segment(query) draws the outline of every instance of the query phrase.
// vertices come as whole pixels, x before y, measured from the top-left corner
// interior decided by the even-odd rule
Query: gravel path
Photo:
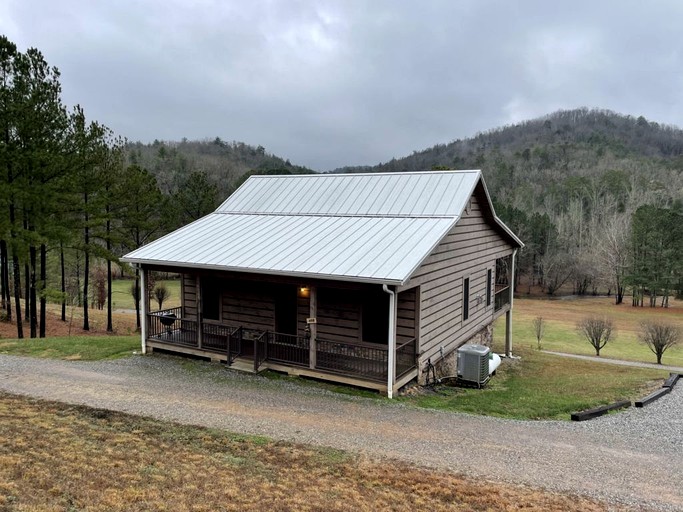
[[[648,368],[673,372],[676,373],[683,373],[683,367],[664,365],[660,365],[653,363],[649,363],[606,358],[594,356],[574,354],[544,350],[542,352],[553,355],[564,357],[586,360],[595,362],[642,368]]]
[[[334,447],[379,456],[392,457],[498,481],[514,482],[596,497],[618,505],[630,505],[638,509],[683,510],[683,384],[679,384],[672,393],[643,409],[634,409],[583,423],[547,421],[517,421],[417,409],[393,402],[334,394],[314,386],[236,373],[218,365],[156,355],[93,363],[35,359],[0,355],[0,390],[65,402],[117,410],[185,423],[221,428],[240,433],[259,434],[278,439]]]

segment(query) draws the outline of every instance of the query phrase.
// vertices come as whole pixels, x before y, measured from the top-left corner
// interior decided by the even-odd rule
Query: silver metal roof
[[[141,263],[161,264],[308,277],[399,284],[417,267],[424,257],[425,246],[430,252],[453,225],[453,219],[445,218],[337,217],[213,213],[125,256],[126,261]]]
[[[437,171],[433,172],[330,175],[252,176],[213,213],[171,233],[124,256],[122,260],[128,262],[351,281],[403,284],[456,223],[481,176],[480,171]],[[515,237],[501,222],[505,230]]]
[[[448,171],[389,173],[264,176],[252,176],[218,208],[218,212],[321,215],[418,216],[459,216],[480,177],[480,171]]]

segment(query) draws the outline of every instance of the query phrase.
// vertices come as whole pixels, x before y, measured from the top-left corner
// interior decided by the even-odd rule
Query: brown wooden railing
[[[235,327],[219,324],[203,322],[202,329],[202,348],[210,351],[225,352],[228,350],[230,336],[236,329]]]
[[[198,347],[197,326],[197,322],[193,320],[189,320],[181,318],[181,308],[172,308],[170,309],[153,312],[147,314],[147,337],[148,339],[194,347]]]
[[[267,359],[270,361],[283,363],[292,365],[308,367],[310,358],[310,348],[309,339],[305,337],[275,332],[269,332],[267,344]]]
[[[268,331],[204,322],[202,326],[202,351],[226,353],[229,365],[239,356],[253,357],[255,372],[266,361],[307,368],[310,364],[310,339],[306,337]],[[388,350],[386,345],[362,342],[346,342],[318,338],[316,344],[316,369],[372,381],[385,382],[387,377]],[[148,339],[173,344],[198,348],[198,325],[197,321],[181,318],[182,308],[174,308],[147,314],[148,330]],[[417,343],[414,338],[398,345],[396,349],[396,379],[400,378],[416,367],[417,353]]]
[[[228,365],[232,364],[237,356],[238,358],[242,353],[243,330],[242,326],[232,331],[228,338],[227,349],[227,361]]]
[[[268,349],[269,331],[264,331],[260,337],[254,339],[254,371],[257,372],[263,362],[265,362],[268,358]]]
[[[502,288],[497,288],[495,295],[494,304],[494,311],[498,311],[506,305],[510,303],[510,286],[506,286]]]
[[[396,379],[398,379],[416,367],[417,363],[417,340],[414,338],[397,346],[396,351]]]
[[[345,342],[322,339],[318,338],[316,345],[316,368],[345,375],[354,376],[376,381],[385,381],[387,377],[388,357],[388,351],[386,346],[360,342]]]

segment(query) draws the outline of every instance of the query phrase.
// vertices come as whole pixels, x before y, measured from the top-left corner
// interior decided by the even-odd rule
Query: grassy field
[[[92,360],[114,359],[131,355],[136,351],[140,351],[140,338],[136,336],[76,336],[74,337],[62,337],[38,339],[0,339],[0,354],[5,354],[47,358],[94,361]]]
[[[515,299],[513,319],[513,342],[515,346],[536,347],[536,341],[531,321],[538,316],[542,316],[546,323],[546,329],[542,344],[543,349],[578,354],[595,355],[593,348],[576,330],[576,324],[580,319],[593,314],[612,318],[617,331],[615,340],[609,343],[601,352],[602,357],[656,363],[656,358],[645,345],[638,342],[637,335],[641,321],[652,319],[658,319],[677,324],[683,329],[683,303],[673,300],[670,308],[635,308],[627,304],[615,306],[612,298],[588,298],[572,300]],[[663,364],[683,367],[683,343],[666,352],[663,359]],[[496,337],[500,340],[504,335],[504,323],[500,320],[496,327]]]
[[[112,286],[112,307],[115,309],[134,309],[135,305],[133,299],[130,288],[134,281],[131,279],[118,279],[113,281]],[[180,288],[180,280],[176,279],[172,280],[158,280],[157,284],[161,283],[165,284],[170,293],[170,297],[164,301],[163,308],[166,309],[180,306],[181,299]],[[152,299],[152,310],[158,309],[157,303]]]
[[[469,389],[456,387],[440,386],[434,391],[400,399],[422,407],[521,419],[554,419],[569,420],[570,413],[621,399],[638,399],[662,383],[668,372],[641,369],[562,358],[542,353],[521,345],[514,351],[522,359],[505,361],[484,389]],[[504,351],[502,346],[494,345],[494,352]]]
[[[49,510],[130,511],[156,510],[183,511],[287,511],[376,511],[494,511],[599,511],[609,509],[601,503],[530,488],[471,479],[444,472],[420,468],[396,461],[375,460],[330,449],[316,448],[159,421],[118,413],[0,394],[0,510],[25,511]]]

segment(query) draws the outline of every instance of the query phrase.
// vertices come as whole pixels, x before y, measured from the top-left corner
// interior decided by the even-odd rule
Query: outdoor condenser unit
[[[490,348],[482,345],[464,345],[457,349],[457,373],[458,379],[472,383],[480,387],[486,384],[489,379],[489,358]]]

